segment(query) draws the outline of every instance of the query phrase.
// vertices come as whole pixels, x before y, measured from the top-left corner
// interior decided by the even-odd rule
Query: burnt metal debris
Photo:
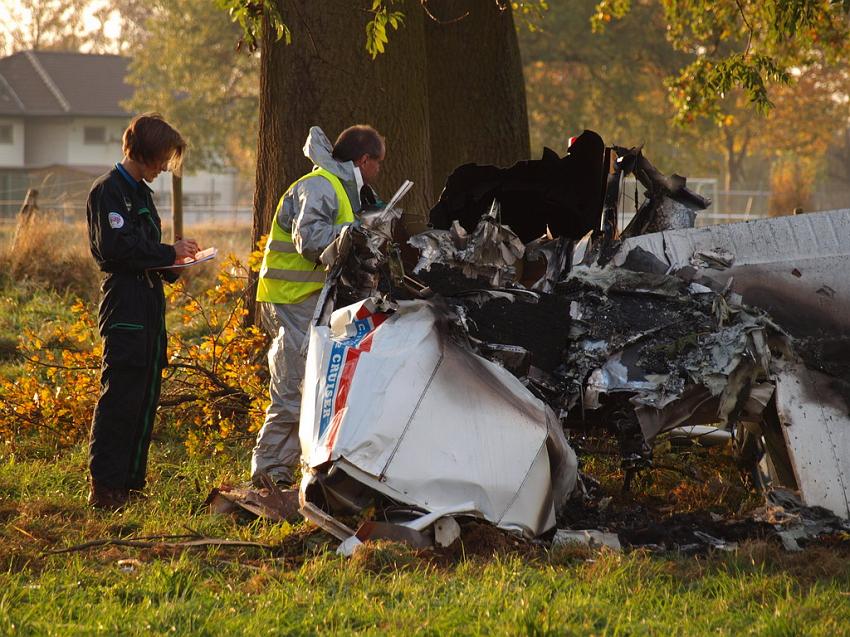
[[[345,232],[322,258],[332,271],[316,313],[308,361],[317,393],[305,395],[301,429],[305,476],[301,489],[302,513],[343,540],[346,553],[367,537],[410,538],[419,547],[424,528],[411,517],[475,516],[530,537],[553,528],[555,518],[577,530],[583,541],[615,544],[611,537],[586,530],[600,519],[571,519],[563,489],[587,494],[570,464],[576,457],[565,441],[591,430],[615,437],[628,490],[636,473],[653,464],[652,443],[661,432],[715,431],[735,440],[742,460],[765,489],[781,487],[800,493],[795,519],[804,521],[806,507],[823,507],[823,529],[850,515],[850,393],[847,361],[848,251],[836,234],[838,226],[850,230],[850,211],[695,230],[695,217],[711,203],[688,188],[684,177],[662,175],[637,148],[606,147],[596,132],[584,131],[563,158],[547,149],[541,159],[521,162],[511,168],[465,165],[453,172],[430,216],[432,228],[407,240],[398,236],[398,214],[377,214]],[[511,394],[538,429],[515,445],[531,444],[527,471],[552,472],[538,483],[555,494],[538,502],[512,484],[473,483],[413,463],[393,473],[392,460],[418,425],[444,357],[455,357],[455,383],[464,388],[465,374],[486,376],[484,394],[469,393],[468,416],[499,392]],[[370,438],[368,414],[358,420],[357,394],[396,410],[391,383],[369,395],[365,381],[345,377],[359,361],[378,355],[389,361],[403,350],[397,372],[423,385],[397,434],[384,429]],[[417,437],[418,452],[435,463],[467,461],[487,434],[462,432],[443,439],[435,422],[433,438]],[[695,518],[681,522],[691,530],[672,529],[670,546],[698,545],[722,550],[743,533],[723,531],[718,523]],[[618,228],[620,189],[625,175],[634,175],[646,196],[627,228]],[[376,507],[387,517],[355,531],[333,517]],[[437,336],[413,345],[403,339],[378,345],[382,329],[413,337],[423,320]],[[625,546],[643,545],[639,529],[622,527]],[[771,526],[762,519],[749,522],[748,538]],[[515,489],[509,513],[492,506]],[[811,247],[788,224],[806,226]],[[437,493],[458,493],[454,501],[433,502]],[[422,351],[421,370],[410,371]],[[533,447],[542,444],[548,461]],[[816,462],[822,474],[811,477]]]

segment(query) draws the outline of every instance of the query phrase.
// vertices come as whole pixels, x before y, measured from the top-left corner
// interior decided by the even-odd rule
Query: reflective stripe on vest
[[[334,225],[353,222],[354,218],[352,205],[341,181],[338,177],[324,169],[317,169],[295,181],[279,201],[266,244],[258,282],[256,300],[284,304],[300,303],[323,287],[326,275],[323,267],[310,261],[297,252],[290,233],[284,230],[277,221],[282,209],[284,197],[300,182],[310,178],[321,177],[327,179],[333,187],[337,200],[338,210]]]

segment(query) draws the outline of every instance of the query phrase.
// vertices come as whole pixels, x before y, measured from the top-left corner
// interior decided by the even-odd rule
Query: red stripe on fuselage
[[[383,313],[374,314],[370,318],[368,312],[362,306],[357,313],[359,320],[369,317],[373,327],[357,346],[347,348],[343,365],[341,370],[339,383],[334,401],[334,414],[328,431],[326,435],[326,446],[328,450],[332,450],[337,436],[339,427],[347,408],[347,401],[352,382],[361,353],[369,352],[371,348],[375,331],[389,316]],[[363,316],[359,315],[363,312]]]

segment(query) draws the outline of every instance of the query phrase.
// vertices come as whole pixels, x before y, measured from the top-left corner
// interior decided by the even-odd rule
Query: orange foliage
[[[811,163],[794,156],[774,163],[771,173],[771,195],[769,203],[769,215],[773,217],[813,211],[812,194],[815,175]]]
[[[182,307],[182,326],[172,326],[169,342],[170,360],[164,376],[160,413],[184,439],[189,450],[222,449],[229,439],[256,431],[261,426],[267,397],[264,356],[268,339],[256,327],[242,325],[251,297],[246,291],[247,269],[232,254],[223,261],[213,286],[194,296],[182,280],[168,290],[167,295],[171,305]],[[59,447],[79,442],[88,435],[92,412],[99,393],[101,346],[95,315],[83,301],[77,301],[72,308],[74,323],[69,325],[57,323],[42,330],[39,335],[28,331],[19,338],[18,353],[26,360],[23,373],[13,379],[0,379],[0,438],[12,445],[23,439]]]

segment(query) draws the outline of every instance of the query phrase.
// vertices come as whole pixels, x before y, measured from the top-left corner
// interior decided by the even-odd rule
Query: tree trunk
[[[292,33],[292,45],[274,41],[266,28],[262,43],[260,79],[259,132],[252,240],[254,244],[268,231],[278,201],[289,185],[312,168],[302,151],[309,127],[319,125],[332,141],[348,125],[363,123],[372,125],[386,138],[387,152],[377,189],[386,200],[406,178],[416,183],[402,202],[408,232],[416,232],[424,228],[432,188],[431,181],[425,65],[424,21],[422,10],[408,11],[402,29],[390,33],[386,52],[373,61],[365,51],[365,25],[369,17],[370,0],[327,0],[323,2],[299,2],[295,0],[277,0],[280,11]]]
[[[530,147],[525,90],[520,53],[510,2],[503,10],[495,0],[431,0],[425,5],[435,19],[427,18],[425,28],[428,69],[428,96],[433,184],[433,201],[437,199],[448,175],[459,165],[471,162],[508,166],[530,155]],[[461,20],[452,20],[465,15]]]
[[[743,186],[746,177],[745,172],[745,163],[747,156],[751,136],[749,131],[741,133],[742,138],[738,144],[741,147],[736,151],[736,131],[727,128],[723,128],[724,144],[724,154],[726,174],[725,175],[724,186],[727,191]]]
[[[372,62],[365,49],[365,28],[371,3],[367,0],[331,0],[305,3],[294,0],[279,0],[280,11],[292,33],[292,46],[265,36],[262,44],[257,175],[254,209],[254,241],[267,232],[278,200],[288,186],[312,167],[301,151],[311,125],[320,125],[332,141],[348,125],[363,123],[373,125],[387,140],[387,153],[377,189],[387,199],[406,177],[417,184],[402,203],[413,226],[426,218],[428,200],[431,190],[425,71],[424,23],[422,11],[408,11],[402,29],[389,34],[390,40],[385,53]]]

